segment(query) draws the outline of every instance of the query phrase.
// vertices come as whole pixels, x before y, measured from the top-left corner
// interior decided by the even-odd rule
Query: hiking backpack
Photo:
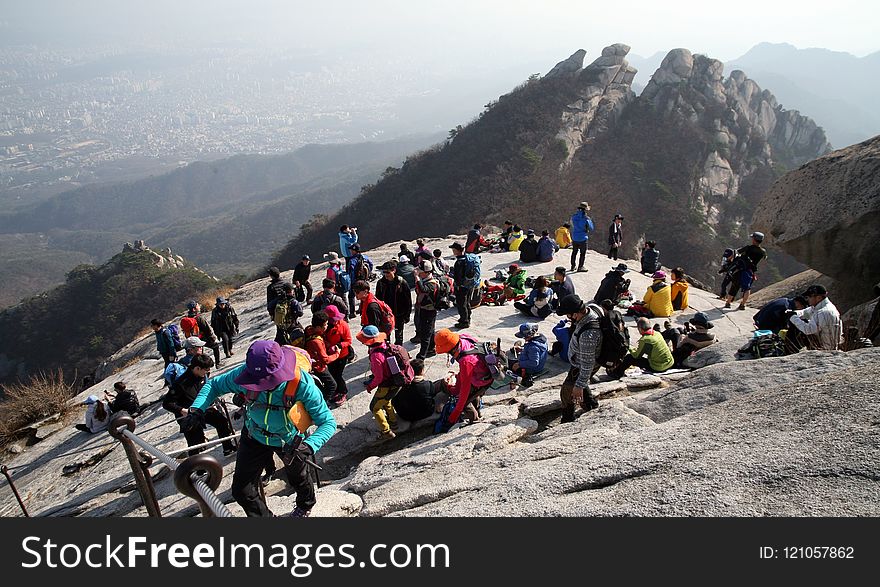
[[[337,293],[343,294],[349,292],[352,284],[351,275],[346,271],[339,269],[335,269],[334,272]]]
[[[286,329],[292,326],[303,313],[301,306],[295,299],[291,300],[279,300],[275,307],[274,322],[279,328]]]
[[[413,380],[414,376],[414,372],[410,364],[410,358],[408,352],[402,346],[389,343],[380,351],[384,353],[391,376],[389,382],[392,387],[400,387],[410,384]]]
[[[480,257],[474,254],[469,253],[464,255],[465,261],[464,279],[466,284],[475,285],[479,283],[481,274],[481,261]]]
[[[623,334],[614,324],[607,312],[597,304],[589,303],[587,307],[599,316],[599,329],[601,330],[602,336],[596,355],[596,360],[597,364],[607,367],[614,366],[618,364],[628,350],[629,346]]]
[[[187,367],[179,363],[172,362],[164,369],[163,378],[170,388],[182,374],[186,372]]]
[[[379,306],[382,317],[382,321],[380,325],[377,325],[380,331],[385,331],[386,328],[390,329],[389,332],[395,330],[395,318],[393,312],[388,304],[381,300],[375,297],[375,301]]]
[[[353,272],[355,281],[367,281],[371,280],[371,272],[363,255],[358,255],[355,261]]]
[[[173,345],[175,351],[179,351],[183,350],[184,346],[183,342],[183,338],[181,334],[181,330],[176,324],[171,324],[166,327],[172,339]]]
[[[199,337],[200,335],[198,324],[196,318],[188,316],[181,319],[180,324],[181,329],[186,337],[194,336]]]
[[[444,310],[450,308],[452,305],[449,298],[452,290],[449,279],[446,275],[438,275],[438,281],[437,296],[434,304],[435,310]]]
[[[470,355],[479,355],[487,367],[493,379],[500,380],[505,378],[507,370],[507,362],[504,356],[500,355],[501,341],[499,337],[496,344],[487,342],[482,344],[469,336],[462,334],[461,338],[469,341],[475,346],[471,349],[459,352],[459,357]]]

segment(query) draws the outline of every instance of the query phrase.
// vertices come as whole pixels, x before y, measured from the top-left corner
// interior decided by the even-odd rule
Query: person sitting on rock
[[[491,248],[491,243],[484,238],[481,233],[482,225],[478,223],[474,225],[472,230],[468,232],[465,248],[466,253],[478,254]]]
[[[563,266],[555,267],[553,279],[549,284],[554,293],[554,299],[551,303],[555,312],[559,301],[567,295],[571,295],[576,293],[575,286],[571,277]]]
[[[524,344],[517,343],[514,349],[518,351],[516,360],[511,366],[511,371],[520,378],[520,384],[525,388],[533,386],[533,378],[544,370],[548,354],[547,340],[545,336],[539,333],[537,324],[529,323],[523,323],[519,327],[516,337],[524,340]]]
[[[641,337],[636,348],[631,348],[629,353],[621,363],[619,367],[608,374],[614,379],[619,379],[624,376],[627,369],[632,366],[637,366],[652,373],[661,373],[671,368],[675,362],[669,346],[660,333],[655,331],[647,318],[641,316],[636,323]]]
[[[714,335],[707,331],[715,327],[704,312],[698,312],[689,322],[693,329],[686,332],[685,337],[678,342],[673,350],[674,365],[677,367],[683,367],[683,361],[694,353],[717,342]]]
[[[809,307],[803,310],[798,310],[789,318],[790,326],[786,334],[786,347],[788,352],[795,351],[805,347],[811,350],[838,350],[843,342],[843,326],[838,309],[827,297],[827,291],[824,286],[816,284],[808,287],[802,296],[807,300]]]
[[[424,374],[425,365],[422,359],[417,358],[412,360],[410,364],[413,370],[414,376],[412,382],[402,387],[393,398],[391,402],[398,417],[410,422],[415,422],[432,416],[436,410],[436,397],[438,393],[445,392],[446,388],[444,380],[432,381],[425,379]]]
[[[549,231],[543,229],[541,238],[538,240],[537,261],[544,263],[553,261],[555,253],[559,251],[559,247],[554,240],[550,238]]]
[[[521,228],[519,225],[514,225],[513,229],[508,238],[508,252],[518,252],[520,245],[525,238]]]
[[[687,310],[689,303],[689,298],[688,294],[689,284],[686,280],[684,270],[680,267],[676,267],[671,271],[672,281],[670,287],[670,291],[672,306],[674,310]]]
[[[82,403],[87,406],[84,418],[84,423],[75,425],[76,429],[93,434],[106,430],[108,426],[110,418],[110,412],[104,402],[95,395],[89,395]]]
[[[631,283],[629,279],[625,279],[624,275],[630,271],[628,267],[625,263],[620,263],[615,267],[611,268],[603,278],[597,291],[593,299],[597,302],[601,302],[604,300],[610,300],[615,306],[623,294],[628,291]]]
[[[674,311],[672,305],[670,285],[666,283],[666,274],[663,270],[655,272],[652,276],[653,282],[646,292],[643,301],[634,303],[629,309],[627,313],[631,315],[649,317],[668,317],[672,315]]]
[[[494,379],[484,358],[479,354],[470,352],[476,348],[476,341],[467,335],[456,333],[444,327],[435,333],[435,349],[438,354],[448,353],[459,365],[459,371],[454,384],[449,388],[450,402],[454,402],[454,406],[449,411],[448,415],[441,415],[441,420],[438,424],[439,431],[445,432],[462,419],[473,422],[480,418],[481,398],[489,388]]]
[[[571,224],[565,221],[555,232],[555,241],[558,246],[563,249],[570,248],[572,244],[572,239],[570,230],[571,228]]]
[[[799,310],[804,310],[808,305],[807,300],[801,295],[796,295],[791,299],[783,297],[775,299],[768,303],[755,314],[753,321],[757,330],[768,330],[778,334],[780,330],[788,329],[789,318]]]
[[[648,240],[645,244],[641,257],[641,273],[646,274],[653,274],[660,270],[660,261],[659,263],[660,251],[656,247],[656,242],[652,240]]]
[[[600,317],[575,294],[562,298],[556,313],[567,318],[571,324],[571,333],[568,350],[569,371],[561,387],[560,394],[562,405],[562,423],[573,422],[575,418],[575,406],[579,403],[585,412],[599,407],[598,401],[593,397],[589,387],[590,379],[596,367],[601,336]]]
[[[506,300],[511,300],[522,299],[525,295],[525,291],[526,271],[517,264],[511,264],[508,269],[509,274],[503,285],[504,296]],[[490,291],[497,286],[493,286],[488,290]]]
[[[554,293],[550,286],[546,277],[540,276],[535,281],[535,285],[525,300],[514,302],[514,307],[524,314],[531,317],[536,317],[543,320],[553,312]]]
[[[109,400],[109,408],[112,414],[123,411],[134,417],[138,415],[140,407],[137,394],[132,390],[128,389],[125,383],[120,381],[113,384],[114,393],[109,394],[105,392],[104,397]]]
[[[509,220],[504,220],[504,226],[502,232],[496,240],[498,246],[501,251],[508,251],[509,247],[509,240],[510,236],[513,231],[514,223]]]
[[[539,244],[535,237],[536,235],[534,230],[530,229],[527,232],[526,238],[519,244],[520,262],[523,263],[531,263],[538,260],[538,250]]]

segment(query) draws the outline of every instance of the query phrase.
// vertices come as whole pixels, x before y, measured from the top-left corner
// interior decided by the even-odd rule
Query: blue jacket
[[[594,225],[591,219],[584,210],[579,209],[571,218],[571,225],[572,223],[571,233],[573,242],[584,242],[588,240],[588,232],[592,232],[594,229]]]
[[[350,245],[354,244],[358,242],[358,236],[356,233],[352,233],[338,232],[339,239],[339,243],[340,249],[342,256],[347,258],[351,256],[351,252],[349,249]]]
[[[348,272],[351,277],[352,285],[356,280],[355,272],[357,265],[358,261],[358,257],[362,257],[371,275],[372,274],[374,266],[371,260],[365,255],[361,254],[356,255],[352,256],[348,263],[348,267],[347,268]]]
[[[167,327],[163,327],[155,333],[157,344],[157,351],[163,356],[177,355],[171,333],[169,332]]]
[[[518,357],[519,367],[531,374],[537,373],[544,369],[548,354],[547,340],[544,335],[539,334],[538,336],[526,342]]]
[[[546,293],[546,298],[548,303],[551,303],[555,298],[554,292],[551,288],[547,288],[546,292],[541,292],[541,290],[536,287],[530,291],[525,301],[526,305],[533,306],[538,298],[539,294]]]
[[[558,356],[565,361],[568,362],[568,350],[571,337],[571,330],[569,321],[563,317],[552,330],[554,335],[559,342],[562,348]]]
[[[795,310],[793,299],[783,298],[774,299],[766,305],[754,316],[753,320],[759,330],[770,330],[774,332],[787,328],[789,317],[785,314],[789,310]]]
[[[283,382],[277,387],[269,391],[261,392],[247,410],[245,425],[251,437],[261,443],[270,446],[280,447],[291,442],[295,436],[303,436],[288,418],[283,401],[284,390],[287,383]],[[312,376],[303,372],[295,399],[302,402],[318,429],[304,440],[316,453],[336,431],[336,422]],[[246,365],[241,365],[226,373],[210,379],[205,383],[191,408],[204,410],[214,402],[219,396],[230,393],[247,394],[246,389],[234,383],[234,379],[245,369]]]
[[[538,240],[537,257],[539,262],[548,262],[553,260],[554,255],[558,248],[554,240],[543,236]]]

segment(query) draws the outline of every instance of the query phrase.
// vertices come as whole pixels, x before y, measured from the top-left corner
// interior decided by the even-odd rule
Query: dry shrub
[[[196,301],[198,301],[203,313],[213,310],[217,297],[223,297],[227,298],[237,289],[233,287],[222,287],[201,295],[203,296]]]
[[[76,392],[75,384],[65,382],[61,369],[47,373],[41,372],[32,376],[27,383],[17,383],[3,386],[3,397],[0,401],[0,447],[16,439],[18,430],[28,425],[54,414],[65,414],[72,408],[67,403]]]

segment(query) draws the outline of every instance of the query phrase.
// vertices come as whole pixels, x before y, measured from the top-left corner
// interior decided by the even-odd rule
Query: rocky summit
[[[734,354],[750,334],[753,311],[726,310],[714,294],[691,286],[689,308],[670,319],[679,326],[699,309],[709,315],[719,342],[698,354],[702,369],[658,375],[634,374],[614,382],[603,375],[591,389],[601,405],[571,423],[560,424],[559,388],[568,366],[555,356],[548,360],[548,372],[527,389],[504,386],[485,395],[482,420],[435,436],[430,419],[411,426],[402,423],[396,439],[376,444],[375,424],[367,408],[371,397],[360,384],[368,369],[363,345],[355,343],[359,359],[346,369],[351,398],[334,412],[339,430],[318,454],[323,469],[314,516],[743,516],[766,515],[824,516],[877,515],[880,511],[880,420],[875,381],[880,374],[880,351],[808,352],[788,357],[736,362]],[[32,516],[146,516],[122,448],[105,433],[91,436],[71,428],[82,412],[76,410],[69,422],[50,424],[5,461]],[[144,408],[136,423],[144,438],[166,452],[186,446],[170,414],[160,408],[162,363],[151,335],[132,341],[106,363],[111,376],[72,400],[73,405],[121,380],[138,393]],[[220,373],[240,363],[250,342],[275,335],[265,311],[265,279],[246,284],[228,296],[242,321],[234,358],[223,362]],[[500,340],[511,347],[518,325],[526,320],[509,305],[476,308],[470,333],[481,340]],[[163,516],[198,516],[194,501],[176,492],[169,469],[158,462],[151,467]],[[589,299],[613,263],[603,254],[590,251],[585,272],[572,275],[578,292]],[[293,509],[293,497],[283,482],[275,479],[266,488],[270,509],[281,515]],[[234,460],[214,449],[226,472],[217,493],[236,515],[243,515],[229,493]],[[516,260],[516,253],[482,254],[482,269],[489,278]],[[554,263],[524,265],[529,275],[546,275],[567,261],[568,251],[561,251]],[[450,368],[444,355],[427,359],[427,377],[442,378]],[[400,243],[391,243],[365,252],[377,263],[392,258]],[[3,489],[0,516],[21,515],[9,490]],[[650,283],[649,277],[630,271],[633,295],[640,298]],[[438,317],[437,328],[452,326],[458,315],[448,309]],[[427,247],[444,249],[459,236],[428,240]],[[555,317],[540,322],[540,331],[549,336]],[[311,280],[317,285],[325,266],[314,268]],[[412,325],[406,326],[405,340],[412,336]]]

